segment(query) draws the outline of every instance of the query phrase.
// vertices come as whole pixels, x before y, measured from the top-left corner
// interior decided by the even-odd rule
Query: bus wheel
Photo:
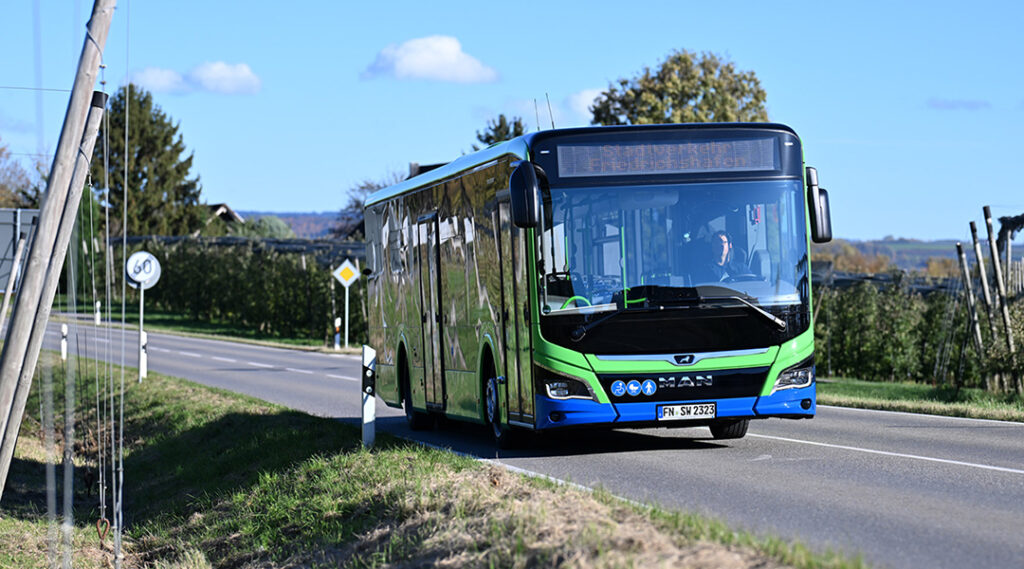
[[[749,419],[740,419],[742,420],[719,421],[710,425],[710,430],[714,439],[736,439],[743,438],[747,432],[750,421]]]
[[[498,385],[498,377],[491,376],[487,379],[485,398],[485,404],[486,418],[491,427],[495,442],[497,447],[503,449],[513,448],[515,445],[515,433],[501,424],[500,411],[498,397],[499,392]]]

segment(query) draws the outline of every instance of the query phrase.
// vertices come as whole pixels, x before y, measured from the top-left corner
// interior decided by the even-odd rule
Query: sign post
[[[359,277],[359,269],[351,260],[347,259],[337,268],[331,273],[345,288],[345,347],[348,348],[349,342],[349,288]]]
[[[144,291],[154,286],[161,276],[161,267],[159,261],[150,253],[143,251],[139,251],[130,256],[125,267],[127,284],[133,288],[138,288],[140,292],[139,309],[139,384],[148,374],[148,337],[144,330]]]

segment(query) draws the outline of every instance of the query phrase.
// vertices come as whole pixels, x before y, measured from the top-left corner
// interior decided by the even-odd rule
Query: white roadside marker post
[[[372,448],[375,440],[375,384],[376,350],[363,344],[361,393],[362,401],[362,443],[364,448]]]

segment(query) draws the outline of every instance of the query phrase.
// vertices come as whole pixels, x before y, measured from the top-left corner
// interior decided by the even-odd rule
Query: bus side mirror
[[[515,226],[522,228],[533,228],[538,226],[540,211],[540,190],[537,175],[533,164],[529,161],[519,161],[510,177],[509,184],[512,221]]]
[[[810,213],[811,229],[811,238],[814,243],[826,243],[832,240],[832,232],[828,191],[819,187],[816,169],[808,166],[806,170],[808,204]]]

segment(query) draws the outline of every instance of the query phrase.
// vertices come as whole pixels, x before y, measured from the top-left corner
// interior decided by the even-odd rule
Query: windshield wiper
[[[784,331],[787,327],[786,322],[760,307],[739,296],[725,296],[721,297],[703,297],[702,300],[735,300],[748,307],[778,327],[779,329]]]

